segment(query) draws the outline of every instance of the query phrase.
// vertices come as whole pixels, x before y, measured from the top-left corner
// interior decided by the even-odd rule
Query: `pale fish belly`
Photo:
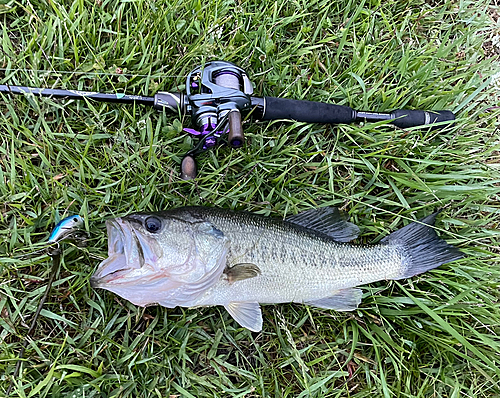
[[[253,278],[231,283],[224,277],[198,299],[194,306],[211,305],[225,305],[230,302],[284,303],[288,302],[305,303],[332,296],[339,290],[357,286],[381,280],[399,279],[403,276],[409,260],[402,246],[384,244],[363,247],[334,243],[325,246],[324,242],[310,242],[309,248],[300,250],[284,247],[275,249],[273,256],[265,250],[260,251],[266,258],[259,254],[259,250],[249,251],[236,257],[238,263],[254,263],[260,268],[261,274]]]

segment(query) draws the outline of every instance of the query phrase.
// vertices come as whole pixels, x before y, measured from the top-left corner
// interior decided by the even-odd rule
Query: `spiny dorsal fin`
[[[254,332],[258,332],[262,330],[262,326],[263,322],[261,309],[259,304],[256,302],[232,302],[224,306],[229,313],[241,326],[246,328]]]
[[[257,265],[250,263],[241,263],[225,269],[224,273],[227,275],[228,281],[231,284],[237,281],[248,279],[255,277],[261,274],[261,270]]]
[[[306,304],[317,307],[327,309],[332,309],[338,311],[351,311],[357,308],[361,301],[362,295],[361,289],[351,288],[340,290],[333,295],[332,296],[308,302]]]
[[[347,218],[345,214],[334,207],[324,207],[317,209],[311,209],[286,218],[286,221],[327,235],[339,242],[348,242],[356,238],[360,232],[359,227],[352,223],[346,221]]]

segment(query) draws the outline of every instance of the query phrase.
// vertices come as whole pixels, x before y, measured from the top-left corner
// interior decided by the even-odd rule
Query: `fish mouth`
[[[132,222],[119,218],[106,220],[106,224],[108,239],[108,258],[101,262],[96,271],[89,281],[93,288],[105,288],[106,285],[127,283],[126,276],[135,270],[139,270],[143,268],[145,264],[150,264],[153,268],[161,253],[158,253],[156,242],[142,234],[134,228]]]

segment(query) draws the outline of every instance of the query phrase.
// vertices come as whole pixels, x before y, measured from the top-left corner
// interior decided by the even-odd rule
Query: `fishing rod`
[[[186,82],[186,92],[158,92],[153,97],[145,96],[93,92],[5,85],[0,85],[0,93],[13,94],[31,94],[37,96],[80,100],[90,99],[95,101],[128,104],[138,104],[151,106],[158,110],[190,115],[194,128],[183,128],[188,133],[199,138],[198,144],[184,155],[181,165],[181,177],[186,180],[195,178],[197,171],[195,156],[220,144],[226,143],[233,148],[241,147],[245,140],[241,119],[250,114],[254,119],[265,120],[290,119],[302,122],[329,124],[349,124],[355,122],[373,122],[389,120],[392,125],[403,128],[425,125],[434,125],[430,128],[442,128],[447,123],[434,124],[453,121],[455,117],[451,111],[444,110],[436,111],[408,110],[400,109],[387,113],[360,111],[350,107],[327,103],[271,97],[253,97],[253,84],[244,70],[227,61],[212,61],[196,68],[188,74]]]

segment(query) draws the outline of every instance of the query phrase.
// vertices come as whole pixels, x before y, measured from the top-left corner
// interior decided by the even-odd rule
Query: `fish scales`
[[[204,295],[196,305],[223,305],[229,301],[257,301],[263,303],[304,302],[322,298],[333,293],[337,290],[381,280],[392,279],[402,276],[404,256],[404,249],[399,246],[357,246],[347,243],[339,243],[324,235],[289,223],[261,217],[246,213],[232,213],[230,218],[218,209],[207,208],[202,210],[198,215],[212,223],[228,237],[231,243],[228,259],[228,267],[240,263],[256,263],[262,272],[259,276],[232,284],[223,278]]]
[[[268,304],[293,302],[342,311],[355,310],[361,301],[362,291],[354,287],[375,281],[407,278],[463,257],[461,252],[438,237],[432,227],[437,213],[411,223],[387,236],[375,245],[358,245],[350,243],[359,234],[359,228],[346,221],[337,209],[325,207],[306,211],[282,220],[249,213],[202,207],[190,207],[155,213],[139,213],[107,221],[108,235],[108,258],[101,263],[91,280],[94,287],[107,289],[141,306],[159,304],[170,308],[177,306],[189,307],[223,305],[239,324],[253,331],[261,331],[263,322],[259,303]]]

